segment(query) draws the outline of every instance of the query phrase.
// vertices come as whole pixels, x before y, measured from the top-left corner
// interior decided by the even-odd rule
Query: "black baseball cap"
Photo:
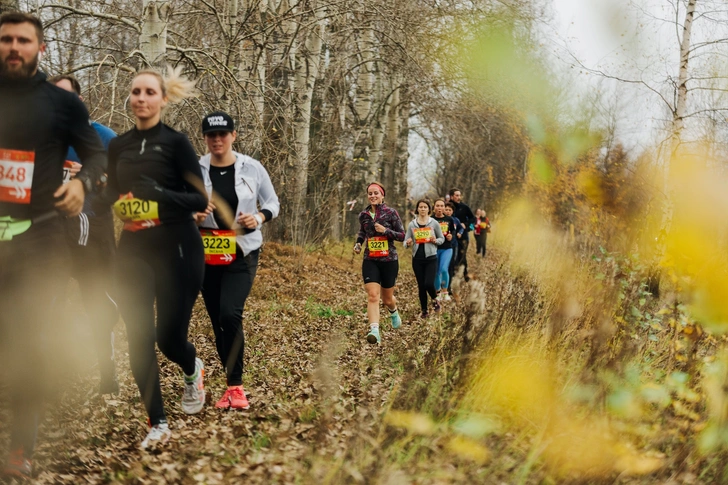
[[[202,121],[202,133],[205,134],[215,132],[231,132],[235,131],[234,121],[227,113],[220,111],[215,111],[205,116]]]

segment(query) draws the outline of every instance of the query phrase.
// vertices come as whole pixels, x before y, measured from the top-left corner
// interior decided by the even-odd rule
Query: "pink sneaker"
[[[249,409],[249,403],[246,397],[242,386],[229,386],[219,401],[215,405],[216,408],[225,409],[231,408],[236,409]]]

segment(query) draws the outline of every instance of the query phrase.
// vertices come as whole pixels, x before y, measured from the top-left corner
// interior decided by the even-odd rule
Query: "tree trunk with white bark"
[[[167,26],[170,18],[171,10],[171,3],[167,1],[145,0],[143,5],[142,24],[141,33],[139,39],[139,47],[144,57],[145,61],[148,65],[162,66],[166,60],[167,38]]]

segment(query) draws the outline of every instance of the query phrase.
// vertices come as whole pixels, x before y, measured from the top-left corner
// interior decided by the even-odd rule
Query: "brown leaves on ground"
[[[379,448],[383,426],[380,417],[398,388],[405,364],[427,350],[420,347],[430,327],[415,318],[419,312],[413,275],[409,269],[401,268],[398,295],[405,325],[395,332],[383,317],[381,346],[366,344],[366,298],[360,275],[361,260],[339,251],[311,253],[271,243],[265,246],[251,296],[246,303],[244,322],[246,340],[244,386],[251,404],[249,411],[220,411],[213,406],[224,390],[224,375],[216,353],[212,330],[201,298],[195,307],[189,335],[206,367],[207,405],[199,415],[187,416],[179,409],[183,385],[180,369],[160,355],[159,361],[166,412],[174,434],[171,442],[145,453],[137,448],[146,433],[146,417],[128,365],[128,350],[123,322],[116,327],[117,366],[122,389],[119,396],[102,397],[97,394],[98,378],[86,323],[78,314],[69,328],[69,338],[77,342],[77,355],[58,363],[68,366],[67,381],[63,382],[43,421],[34,465],[38,483],[253,483],[326,482],[343,473],[353,482],[367,481],[363,467],[376,461],[376,456],[357,457],[357,446],[366,442],[368,450]],[[0,435],[0,452],[6,452],[7,432]],[[4,410],[0,417],[3,430],[7,429],[8,415]]]

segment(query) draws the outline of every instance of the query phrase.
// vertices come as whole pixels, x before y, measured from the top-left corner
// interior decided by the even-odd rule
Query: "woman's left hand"
[[[258,223],[254,217],[254,214],[250,214],[240,213],[237,219],[238,224],[243,227],[249,229],[254,229],[258,227]]]
[[[374,225],[375,231],[382,234],[386,232],[386,228],[382,225],[378,223],[375,223]]]

